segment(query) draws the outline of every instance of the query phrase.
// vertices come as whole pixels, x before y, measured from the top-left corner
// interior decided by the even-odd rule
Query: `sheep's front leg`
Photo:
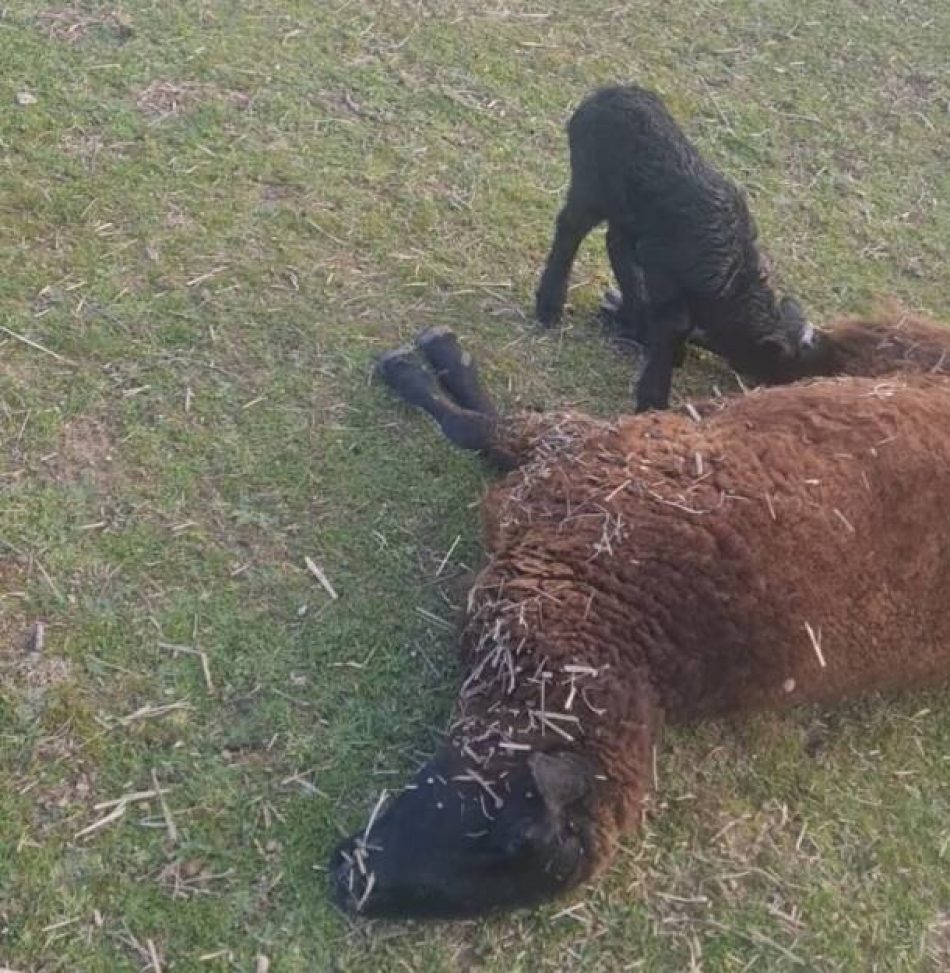
[[[569,193],[567,202],[557,217],[555,235],[536,294],[536,318],[543,327],[553,326],[559,318],[566,301],[569,277],[576,253],[583,239],[600,221],[599,217]]]
[[[648,327],[647,354],[637,385],[636,413],[654,409],[660,410],[668,408],[673,369],[683,360],[686,340],[691,328],[689,315],[685,302],[673,301],[658,307],[651,313]]]

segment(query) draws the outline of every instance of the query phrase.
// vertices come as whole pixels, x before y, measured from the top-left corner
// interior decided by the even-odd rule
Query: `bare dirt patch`
[[[275,183],[262,183],[259,188],[259,196],[262,209],[276,209],[282,206],[299,206],[300,201],[303,194],[299,188],[290,185]]]
[[[72,665],[68,660],[61,657],[39,655],[35,653],[29,653],[20,667],[25,685],[28,689],[41,694],[68,681],[72,673]]]
[[[188,230],[193,229],[196,225],[195,221],[189,216],[179,207],[173,203],[170,203],[164,218],[163,222],[166,228],[170,230]]]
[[[44,621],[28,615],[24,599],[27,569],[17,560],[0,558],[0,692],[19,714],[19,718],[32,723],[43,710],[51,694],[74,678],[74,666],[67,658],[47,651],[50,641]],[[86,802],[91,791],[94,770],[86,766],[81,746],[68,731],[62,731],[39,739],[31,750],[23,746],[15,765],[22,768],[22,777],[16,774],[7,780],[7,786],[21,794],[28,794],[34,809],[32,820],[36,827],[34,837],[42,837],[78,805]]]
[[[27,573],[23,566],[12,558],[0,558],[0,678],[5,686],[14,685],[31,697],[41,698],[48,690],[69,680],[72,668],[68,660],[58,656],[46,654],[46,627],[41,619],[29,617],[25,605]]]
[[[17,562],[0,560],[0,684],[31,711],[40,707],[49,691],[69,681],[72,675],[72,664],[63,657],[46,653],[46,626],[42,619],[28,617],[24,603],[25,571]]]
[[[114,455],[114,444],[112,435],[103,422],[87,417],[79,417],[66,423],[61,431],[59,449],[49,462],[52,474],[60,482],[86,484],[103,493],[109,493],[115,484],[116,474],[113,463]]]
[[[0,549],[0,668],[8,657],[21,654],[28,648],[29,626],[21,606],[25,593],[25,574],[19,564]]]
[[[52,39],[67,43],[77,43],[93,33],[102,33],[119,42],[123,42],[129,39],[133,33],[131,17],[117,10],[103,10],[95,11],[83,10],[77,7],[65,7],[61,8],[50,8],[38,14],[36,19],[40,26]]]
[[[90,172],[95,171],[101,163],[108,164],[127,157],[128,142],[108,141],[99,133],[74,130],[64,134],[60,142],[60,147],[65,155],[80,162]]]
[[[85,809],[90,805],[96,792],[97,774],[96,769],[87,756],[82,742],[66,730],[40,739],[30,750],[31,765],[17,782],[19,790],[27,795],[32,807],[30,818],[32,826],[32,839],[42,841],[66,823],[71,821],[73,829],[77,829],[85,816]]]
[[[251,98],[243,92],[221,88],[213,84],[197,82],[176,82],[155,80],[136,95],[136,106],[147,116],[158,121],[173,117],[208,102],[223,102],[240,109],[247,109],[251,103]]]

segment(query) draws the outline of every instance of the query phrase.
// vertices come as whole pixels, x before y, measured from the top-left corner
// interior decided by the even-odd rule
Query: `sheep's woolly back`
[[[950,375],[950,326],[910,312],[893,301],[884,304],[877,312],[867,316],[852,316],[836,320],[826,334],[828,342],[828,356],[822,371],[828,374],[843,374],[857,376],[874,376],[897,372],[923,372]]]
[[[664,715],[675,720],[930,682],[950,675],[950,524],[942,505],[950,490],[950,383],[929,376],[911,375],[877,379],[841,379],[763,390],[728,401],[701,422],[668,411],[604,422],[573,414],[527,417],[510,423],[513,439],[532,444],[531,459],[490,491],[483,505],[490,559],[471,592],[462,649],[468,669],[453,737],[483,777],[504,766],[504,760],[532,747],[580,748],[597,759],[607,777],[602,839],[629,825],[648,782],[653,723]]]

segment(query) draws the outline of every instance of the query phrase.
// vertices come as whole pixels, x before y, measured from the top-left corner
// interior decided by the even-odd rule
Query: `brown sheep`
[[[950,330],[946,325],[905,310],[896,302],[883,303],[880,309],[871,315],[839,318],[823,335],[822,353],[800,377],[843,375],[871,377],[896,372],[923,372],[950,375]]]
[[[760,390],[708,409],[702,422],[671,411],[603,420],[571,413],[500,418],[470,409],[480,393],[473,366],[447,331],[424,334],[419,344],[455,405],[405,350],[382,359],[380,375],[403,399],[427,410],[453,441],[517,467],[489,491],[482,505],[489,558],[471,590],[460,647],[467,672],[447,742],[399,796],[336,850],[332,863],[334,891],[342,907],[369,917],[465,917],[531,905],[553,897],[589,878],[610,861],[618,836],[638,824],[661,724],[938,683],[950,678],[950,520],[941,514],[950,486],[950,381],[927,373],[840,378]],[[839,347],[873,372],[897,345],[881,328],[876,336],[865,326],[842,326]],[[908,322],[901,333],[940,335]]]

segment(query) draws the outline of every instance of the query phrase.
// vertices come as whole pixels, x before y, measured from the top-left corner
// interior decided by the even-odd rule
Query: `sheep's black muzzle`
[[[332,896],[341,909],[356,917],[396,919],[461,919],[530,906],[546,901],[584,880],[591,871],[589,801],[593,777],[589,764],[572,754],[538,754],[497,778],[473,777],[457,755],[446,751],[421,770],[412,783],[386,806],[377,805],[366,826],[336,847],[329,864]]]

